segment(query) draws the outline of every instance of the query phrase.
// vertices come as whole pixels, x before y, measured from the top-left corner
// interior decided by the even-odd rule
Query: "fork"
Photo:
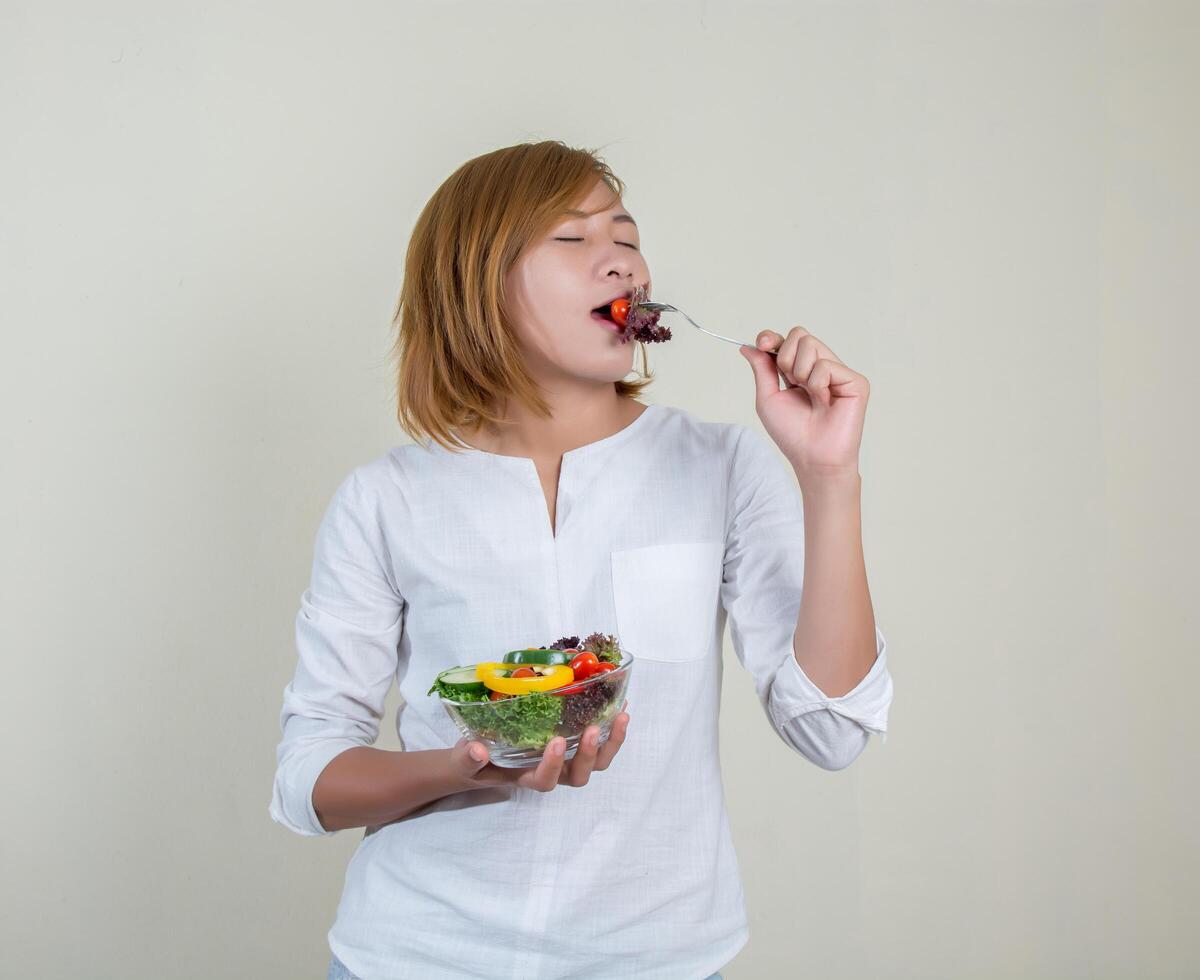
[[[747,344],[709,331],[701,326],[685,313],[672,305],[653,301],[641,301],[635,305],[653,312],[674,312],[682,316],[698,329],[707,334],[716,338],[721,339],[739,346],[751,346],[757,349],[756,345]],[[769,350],[765,352],[773,357],[777,356],[777,352]]]

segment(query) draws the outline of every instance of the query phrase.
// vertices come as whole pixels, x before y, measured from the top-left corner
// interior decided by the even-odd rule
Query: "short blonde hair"
[[[625,185],[593,151],[569,147],[558,140],[504,147],[468,161],[446,179],[426,204],[413,229],[406,255],[403,284],[393,320],[397,333],[390,355],[395,362],[397,417],[403,429],[417,442],[428,436],[449,449],[465,445],[450,432],[500,421],[493,407],[513,397],[547,418],[551,411],[526,369],[504,302],[504,278],[528,245],[550,230],[566,210],[589,192],[597,178],[604,180],[615,196],[604,207],[610,207],[624,196]],[[617,395],[635,400],[652,381],[644,345],[637,342],[642,354],[642,381],[614,381]]]

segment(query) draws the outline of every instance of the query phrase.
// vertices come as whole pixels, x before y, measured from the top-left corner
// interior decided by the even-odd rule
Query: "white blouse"
[[[677,407],[650,403],[633,422],[613,435],[562,454],[554,533],[534,460],[473,449],[455,453],[432,442],[401,445],[350,472],[335,492],[317,532],[310,587],[302,593],[296,622],[297,668],[285,690],[270,817],[299,835],[328,835],[314,813],[311,792],[322,769],[343,750],[376,742],[386,695],[394,678],[403,698],[395,723],[405,750],[446,749],[460,738],[430,685],[441,669],[500,658],[505,651],[598,631],[613,635],[636,657],[628,686],[629,732],[611,766],[580,787],[559,786],[547,793],[513,786],[457,792],[365,833],[350,861],[328,945],[354,974],[367,978],[554,980],[558,978],[704,978],[730,961],[750,937],[743,890],[725,806],[717,742],[723,635],[728,616],[734,653],[752,677],[768,723],[789,747],[823,769],[842,769],[862,753],[871,732],[885,736],[892,689],[883,634],[877,629],[877,661],[853,691],[830,699],[803,672],[792,653],[804,567],[802,497],[792,470],[768,438],[741,424],[703,421]]]

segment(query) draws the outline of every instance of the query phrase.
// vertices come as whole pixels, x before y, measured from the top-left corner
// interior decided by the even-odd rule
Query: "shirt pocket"
[[[721,540],[662,544],[611,551],[612,586],[619,644],[635,657],[649,661],[670,662],[698,661],[708,657],[718,642],[717,629],[725,545]]]

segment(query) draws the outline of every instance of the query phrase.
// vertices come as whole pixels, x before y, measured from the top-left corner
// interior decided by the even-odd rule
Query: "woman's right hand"
[[[614,719],[609,737],[603,745],[597,746],[600,727],[592,724],[586,728],[575,756],[567,761],[564,757],[566,739],[560,736],[554,738],[546,747],[541,761],[536,767],[516,768],[501,767],[489,763],[488,749],[480,742],[461,738],[450,751],[451,764],[461,777],[464,790],[501,785],[517,785],[547,793],[559,785],[581,787],[587,784],[593,772],[607,769],[624,741],[629,721],[625,700],[622,712]]]

